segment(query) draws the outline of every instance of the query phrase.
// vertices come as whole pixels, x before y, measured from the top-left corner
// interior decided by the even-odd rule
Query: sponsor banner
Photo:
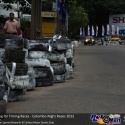
[[[107,35],[110,35],[110,27],[108,23],[107,26]]]
[[[98,36],[98,26],[96,24],[96,36]]]
[[[82,28],[80,28],[80,36],[84,35],[83,34]]]
[[[115,30],[115,25],[112,25],[112,35],[115,35],[116,29]]]
[[[104,25],[102,25],[102,26],[102,35],[103,37],[105,32]]]
[[[92,24],[92,36],[94,36],[95,35],[94,26]]]
[[[116,34],[119,35],[119,26],[117,24],[116,29]]]
[[[35,125],[67,125],[124,125],[125,123],[125,114],[93,114],[78,114],[68,113],[64,114],[60,113],[56,114],[58,113],[51,114],[53,113],[47,114],[43,113],[45,114],[6,114],[0,115],[0,124],[2,125],[6,124],[13,125],[28,125],[26,124]]]

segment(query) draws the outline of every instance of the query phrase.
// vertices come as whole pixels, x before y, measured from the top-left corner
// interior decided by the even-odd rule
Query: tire
[[[54,83],[64,83],[65,81],[65,74],[61,75],[54,75]]]
[[[57,39],[56,42],[56,49],[59,50],[65,50],[73,48],[72,47],[72,41],[68,39],[64,38],[60,38],[62,39]]]
[[[47,59],[37,58],[39,59],[26,59],[26,63],[30,66],[34,66],[33,67],[37,66],[46,67],[50,67],[50,61]]]
[[[74,77],[74,72],[72,67],[68,64],[66,64],[66,73],[65,77],[66,75],[66,80],[73,79]]]
[[[47,59],[49,54],[49,52],[45,51],[30,51],[29,54],[29,58],[34,59],[38,58],[42,58]]]
[[[54,62],[56,63],[51,63],[51,65],[54,71],[54,75],[61,75],[65,73],[66,71],[65,62]]]
[[[0,47],[3,48],[5,47],[5,41],[6,43],[5,38],[5,33],[0,32]]]
[[[11,89],[9,93],[8,100],[9,102],[20,101],[22,100],[24,93],[23,89],[12,89],[14,90]]]
[[[6,66],[4,64],[0,64],[0,82],[3,82],[6,76]]]
[[[25,54],[26,52],[25,51],[17,50],[6,50],[5,52],[6,60],[8,60],[10,62],[23,63],[25,63]]]
[[[30,91],[35,89],[36,83],[36,82],[35,78],[33,74],[29,74],[29,85],[27,89],[28,90]]]
[[[14,85],[16,89],[27,89],[29,85],[29,75],[24,75],[26,76],[14,76],[14,80],[12,84],[13,85]]]
[[[41,77],[35,78],[36,80],[36,87],[40,87],[51,86],[54,84],[54,79],[52,75],[50,78],[39,78]]]
[[[7,103],[6,102],[3,98],[1,101],[0,99],[0,114],[5,114],[6,112]]]
[[[68,64],[73,67],[74,63],[73,65],[73,58],[67,58],[67,64]]]
[[[66,58],[73,58],[73,53],[72,49],[68,49],[66,52]]]
[[[0,100],[4,98],[3,97],[5,92],[5,85],[4,84],[0,84]]]
[[[5,49],[4,48],[0,48],[0,60],[3,61],[5,57]]]
[[[55,51],[51,53],[48,55],[48,60],[53,61],[64,61],[65,55],[64,57],[64,53],[60,53]]]
[[[87,45],[86,41],[85,43],[84,41],[84,45]]]
[[[35,77],[48,78],[52,76],[52,73],[50,67],[33,67],[34,71],[34,75]]]
[[[27,49],[29,48],[29,40],[26,38],[24,38],[24,48]]]
[[[16,49],[17,50],[22,50],[24,46],[24,42],[23,37],[18,37],[20,36],[10,39],[6,39],[5,45],[5,49],[10,50]]]
[[[16,66],[15,76],[23,76],[27,75],[28,71],[28,65],[25,63],[17,63]],[[12,63],[6,63],[6,65],[11,72],[12,69]]]
[[[33,40],[32,39],[29,43],[29,49],[28,47],[29,50],[40,51],[48,51],[49,47],[49,46],[40,42]]]

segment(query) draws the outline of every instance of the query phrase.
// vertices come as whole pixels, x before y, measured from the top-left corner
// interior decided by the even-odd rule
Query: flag
[[[80,36],[82,36],[83,35],[82,28],[80,28]]]
[[[108,23],[107,26],[107,35],[110,35],[110,27]]]
[[[61,9],[62,21],[62,25],[65,25],[66,19],[67,10],[65,2],[61,2],[60,11]]]
[[[115,35],[115,25],[112,25],[112,35]]]
[[[88,24],[88,34],[86,35],[90,36],[90,26]]]
[[[116,34],[119,35],[119,26],[117,24],[116,30]]]
[[[85,28],[83,26],[83,36],[85,36]]]
[[[60,11],[60,0],[52,0],[53,3],[52,8],[53,11]]]
[[[95,34],[93,24],[92,27],[92,36],[96,35]]]
[[[98,36],[98,26],[96,24],[96,36]]]
[[[102,26],[102,35],[103,37],[105,32],[104,25],[102,25]]]

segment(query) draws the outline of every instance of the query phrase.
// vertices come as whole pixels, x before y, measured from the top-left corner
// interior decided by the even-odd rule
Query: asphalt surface
[[[59,83],[49,87],[37,87],[34,91],[30,91],[25,94],[22,101],[18,102],[9,102],[7,106],[7,113],[125,113],[125,46],[123,45],[118,45],[100,46],[94,45],[96,46],[85,46],[81,43],[78,48],[75,49],[75,65],[74,72],[75,70],[75,75],[74,79],[70,80],[68,80],[64,83]]]

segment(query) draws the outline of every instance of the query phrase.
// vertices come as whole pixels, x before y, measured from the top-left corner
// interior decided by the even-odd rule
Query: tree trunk
[[[37,37],[41,34],[41,7],[42,1],[40,0],[32,0],[32,4],[31,15],[31,25],[30,30],[31,28],[30,33],[30,39],[33,39]]]

